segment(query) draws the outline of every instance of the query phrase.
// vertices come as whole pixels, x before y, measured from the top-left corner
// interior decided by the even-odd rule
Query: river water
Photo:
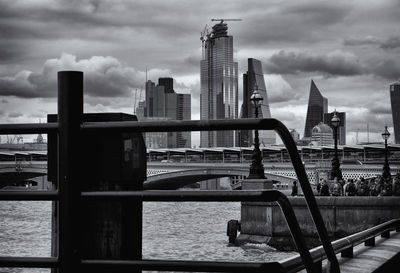
[[[165,259],[231,261],[269,261],[280,260],[290,256],[295,253],[280,252],[267,246],[249,244],[241,247],[229,246],[226,231],[227,222],[231,219],[240,219],[240,203],[221,203],[217,202],[205,203],[192,202],[182,203],[161,203],[150,202],[144,203],[143,216],[143,259]],[[0,256],[34,256],[43,257],[50,256],[51,228],[51,202],[41,201],[0,201]],[[35,273],[50,272],[50,269],[38,269],[0,268],[0,272],[18,272]]]

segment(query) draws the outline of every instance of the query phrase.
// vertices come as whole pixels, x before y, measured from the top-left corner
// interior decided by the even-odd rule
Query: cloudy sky
[[[149,79],[156,81],[160,77],[174,77],[176,92],[192,93],[192,119],[199,119],[199,62],[201,58],[201,48],[200,33],[206,24],[212,25],[211,18],[242,18],[242,22],[230,22],[228,33],[233,35],[235,56],[239,64],[240,75],[247,71],[247,57],[262,60],[272,116],[283,121],[288,128],[294,128],[303,136],[310,84],[312,78],[323,95],[329,99],[329,110],[347,111],[347,144],[353,144],[358,130],[359,141],[367,141],[367,123],[369,123],[370,140],[380,141],[384,125],[393,133],[389,92],[389,84],[400,79],[400,0],[320,1],[282,1],[278,0],[252,1],[188,1],[60,0],[0,0],[0,123],[44,121],[47,114],[56,112],[56,72],[60,70],[80,70],[85,72],[85,112],[121,111],[132,114],[134,102],[140,98],[140,88],[144,86],[147,67]],[[198,133],[193,136],[193,143],[198,145]],[[240,92],[242,92],[242,76],[239,77]]]

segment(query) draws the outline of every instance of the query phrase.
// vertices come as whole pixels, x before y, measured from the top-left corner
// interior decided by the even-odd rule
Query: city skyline
[[[398,1],[382,1],[376,2],[354,1],[350,3],[343,1],[332,3],[316,1],[251,1],[251,3],[225,2],[194,3],[189,6],[176,1],[164,2],[151,1],[143,2],[84,1],[76,2],[39,0],[32,2],[0,2],[1,17],[0,68],[0,123],[31,122],[45,121],[46,113],[56,113],[56,71],[63,69],[85,70],[85,112],[120,111],[132,114],[134,90],[144,85],[147,66],[149,78],[172,77],[176,79],[176,91],[192,94],[192,119],[200,119],[200,76],[198,72],[198,63],[201,58],[200,32],[206,23],[211,26],[210,18],[240,18],[244,21],[230,23],[230,31],[235,40],[235,57],[239,65],[239,94],[242,89],[242,75],[246,70],[246,58],[256,58],[262,62],[272,117],[282,120],[287,127],[303,132],[306,117],[309,81],[314,78],[331,104],[328,111],[346,112],[347,124],[347,143],[354,143],[357,130],[360,142],[367,140],[367,123],[369,127],[371,141],[382,141],[381,134],[385,125],[389,125],[389,132],[394,133],[390,106],[389,85],[400,78],[400,34],[397,25],[398,17],[396,11],[400,7]],[[199,139],[199,134],[193,140],[194,145]]]

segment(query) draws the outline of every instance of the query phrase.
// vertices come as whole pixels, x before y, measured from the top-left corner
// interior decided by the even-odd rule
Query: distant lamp
[[[390,134],[388,130],[387,131],[387,126],[385,126],[385,131],[381,134],[383,139],[384,139],[387,144],[387,140],[390,138]]]
[[[383,133],[381,134],[383,139],[385,140],[385,159],[383,169],[382,177],[383,177],[385,181],[387,181],[391,179],[390,168],[388,160],[388,151],[387,140],[389,139],[390,135],[389,131],[387,130],[387,126],[385,126],[385,129]]]
[[[337,128],[339,126],[340,122],[340,120],[338,116],[337,117],[337,113],[335,110],[333,118],[331,119],[331,123],[333,127]]]
[[[261,152],[259,148],[259,135],[258,130],[255,130],[254,144],[254,148],[252,156],[252,162],[250,166],[250,170],[249,174],[248,179],[265,179],[264,168],[264,167],[262,163],[262,156]],[[255,118],[258,118],[258,109],[261,104],[263,100],[262,96],[259,94],[257,85],[255,85],[254,90],[250,98],[250,100],[254,106],[255,108]]]
[[[255,108],[255,117],[258,118],[258,108],[261,104],[263,100],[263,97],[259,94],[258,89],[256,84],[255,88],[256,88],[252,94],[250,98],[250,100],[254,106]]]
[[[340,162],[338,157],[337,144],[337,131],[340,124],[340,119],[337,115],[337,113],[336,109],[335,109],[333,117],[331,120],[331,124],[333,128],[334,136],[334,157],[332,160],[331,177],[332,181],[336,176],[338,179],[338,180],[342,180],[342,173],[340,169]]]

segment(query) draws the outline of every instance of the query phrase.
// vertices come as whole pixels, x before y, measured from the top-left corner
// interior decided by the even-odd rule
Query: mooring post
[[[79,228],[80,218],[80,190],[79,186],[80,162],[79,158],[80,146],[80,128],[83,116],[83,72],[75,71],[62,71],[58,73],[58,121],[59,125],[58,148],[58,189],[59,193],[58,214],[58,241],[59,273],[79,272],[80,255],[79,250],[80,232]]]

